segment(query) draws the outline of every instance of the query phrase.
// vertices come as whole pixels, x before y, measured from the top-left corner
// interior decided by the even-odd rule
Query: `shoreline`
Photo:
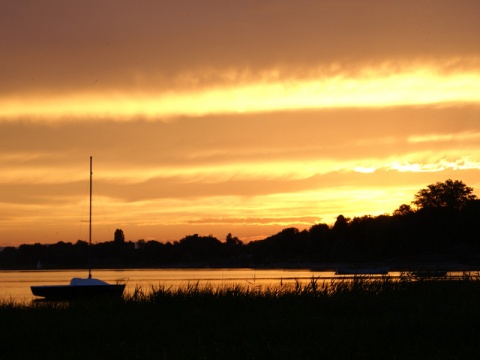
[[[264,270],[306,270],[322,272],[335,271],[340,268],[359,269],[357,270],[370,269],[385,269],[389,272],[433,271],[440,270],[450,272],[465,272],[480,271],[480,264],[464,264],[447,262],[435,263],[419,263],[415,262],[401,263],[343,263],[278,263],[267,265],[261,265],[229,266],[225,264],[218,265],[200,264],[180,264],[168,266],[143,267],[135,266],[131,267],[127,266],[123,267],[106,267],[97,266],[93,270],[137,270],[196,269],[241,269]],[[86,269],[82,267],[45,267],[39,268],[29,267],[0,267],[0,271],[81,271]]]

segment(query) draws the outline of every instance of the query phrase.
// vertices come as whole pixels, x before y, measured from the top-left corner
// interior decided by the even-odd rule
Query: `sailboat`
[[[88,278],[72,278],[68,285],[54,285],[32,286],[31,287],[32,294],[36,296],[42,297],[48,300],[64,300],[89,299],[103,297],[114,297],[119,298],[123,295],[125,284],[110,284],[98,279],[92,278],[91,267],[91,253],[92,231],[92,156],[90,156],[90,197],[89,220],[89,245]]]

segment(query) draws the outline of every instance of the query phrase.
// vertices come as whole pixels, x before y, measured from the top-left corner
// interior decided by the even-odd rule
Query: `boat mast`
[[[89,204],[90,202],[89,209],[89,244],[88,269],[88,276],[89,280],[92,276],[91,275],[91,249],[92,229],[92,176],[93,172],[92,171],[92,156],[90,156],[90,189]]]

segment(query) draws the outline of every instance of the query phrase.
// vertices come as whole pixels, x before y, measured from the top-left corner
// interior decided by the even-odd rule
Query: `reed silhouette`
[[[319,284],[317,279],[288,286],[265,288],[234,285],[218,288],[193,284],[176,289],[159,286],[152,289],[139,289],[118,302],[90,302],[56,303],[49,302],[17,303],[11,300],[0,303],[0,357],[8,359],[133,359],[286,359],[351,358],[374,359],[392,358],[399,359],[450,359],[454,358],[471,359],[480,356],[478,325],[480,318],[480,282],[476,276],[455,281],[429,280],[417,280],[407,277],[395,281],[387,277],[374,280],[358,276],[352,281]]]

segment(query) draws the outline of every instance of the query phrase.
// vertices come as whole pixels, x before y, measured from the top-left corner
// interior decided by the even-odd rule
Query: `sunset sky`
[[[112,241],[115,229],[122,228],[127,240],[176,241],[189,234],[213,235],[222,240],[230,233],[244,241],[260,239],[293,225],[301,230],[320,222],[332,225],[339,213],[347,217],[389,213],[412,201],[415,193],[429,184],[448,179],[461,180],[480,194],[480,2],[476,0],[365,0],[265,0],[257,1],[193,0],[180,1],[114,0],[79,1],[67,0],[5,0],[0,2],[0,246],[88,239],[89,156],[93,156],[94,189],[93,242]]]

